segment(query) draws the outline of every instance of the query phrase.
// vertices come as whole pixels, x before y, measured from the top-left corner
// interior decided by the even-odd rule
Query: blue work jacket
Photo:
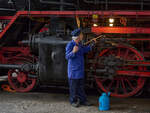
[[[71,79],[83,79],[84,77],[84,53],[90,52],[89,51],[93,48],[90,46],[83,46],[80,42],[78,45],[74,42],[76,41],[73,40],[69,42],[66,47],[66,58],[68,61],[68,78]],[[73,49],[76,44],[78,47],[80,49],[75,53],[72,52]]]

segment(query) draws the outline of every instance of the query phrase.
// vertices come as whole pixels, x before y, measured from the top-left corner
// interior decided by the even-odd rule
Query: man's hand
[[[79,48],[77,47],[79,46],[74,46],[73,51],[71,52],[76,53],[77,52]]]
[[[92,40],[96,43],[97,43],[97,39],[95,38]]]

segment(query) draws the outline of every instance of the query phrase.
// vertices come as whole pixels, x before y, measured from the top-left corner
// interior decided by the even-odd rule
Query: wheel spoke
[[[110,89],[112,86],[114,82],[114,80],[111,80],[111,81],[107,89],[109,92],[110,90]]]
[[[116,80],[116,84],[115,93],[118,93],[119,85],[119,80]]]
[[[23,88],[23,83],[20,83],[20,88]]]
[[[120,56],[121,54],[121,49],[119,47],[118,50],[117,56]]]
[[[110,55],[113,55],[113,52],[111,50],[109,51]]]
[[[134,60],[138,59],[138,58],[135,54],[134,56],[130,57]]]
[[[130,87],[130,88],[135,89],[131,82],[127,79],[125,79]]]
[[[121,78],[121,82],[124,93],[127,93],[126,88],[124,82],[123,78],[122,80]]]
[[[127,59],[129,51],[129,49],[126,49],[124,56],[124,59]]]
[[[23,83],[27,86],[30,85],[26,82]]]

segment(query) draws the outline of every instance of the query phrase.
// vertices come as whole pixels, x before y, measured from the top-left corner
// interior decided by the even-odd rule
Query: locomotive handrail
[[[105,35],[99,35],[99,36],[92,39],[84,43],[84,45],[88,45],[89,44],[95,40],[102,38],[105,38]]]

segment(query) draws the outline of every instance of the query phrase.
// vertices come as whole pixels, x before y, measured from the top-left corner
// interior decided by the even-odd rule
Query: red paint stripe
[[[118,73],[116,74],[122,75],[131,76],[135,76],[146,77],[150,77],[150,72],[146,72],[134,71],[127,71],[121,70],[116,72]]]
[[[5,28],[0,34],[0,40],[3,36],[11,26],[15,21],[19,15],[18,14],[18,13],[14,16],[13,17],[6,27]]]
[[[11,20],[13,17],[14,16],[0,16],[0,20]]]
[[[91,15],[95,14],[102,15],[129,15],[127,16],[133,15],[150,16],[150,11],[29,11],[31,12],[27,11],[20,11],[18,12],[22,15],[32,14],[30,15]]]
[[[136,27],[92,27],[91,31],[92,29],[92,33],[93,32],[97,34],[106,33],[115,33],[126,34],[130,33],[128,34],[139,34],[137,33],[142,34],[150,34],[150,28]]]

